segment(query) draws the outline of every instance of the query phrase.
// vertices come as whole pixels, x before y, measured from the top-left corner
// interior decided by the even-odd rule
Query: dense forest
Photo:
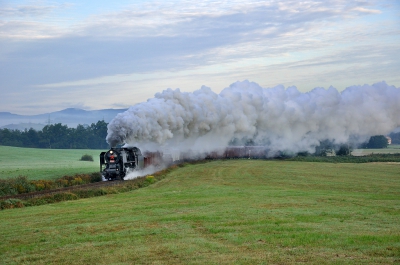
[[[37,131],[31,128],[32,129],[22,131],[6,129],[0,129],[0,145],[20,147],[45,148],[56,149],[107,149],[109,146],[105,139],[107,135],[107,123],[103,121],[98,121],[97,123],[93,123],[89,126],[78,125],[76,128],[68,128],[67,125],[62,125],[61,123],[46,125],[41,131]]]

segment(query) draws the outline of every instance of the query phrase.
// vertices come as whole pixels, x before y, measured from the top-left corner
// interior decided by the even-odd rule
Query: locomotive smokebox
[[[128,171],[142,169],[143,167],[143,157],[140,150],[135,147],[130,148],[112,148],[106,152],[100,152],[100,171],[104,179],[109,180],[123,180],[126,175]]]

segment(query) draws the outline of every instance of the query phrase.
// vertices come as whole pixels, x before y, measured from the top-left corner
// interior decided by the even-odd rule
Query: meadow
[[[30,180],[47,179],[55,179],[67,175],[71,175],[85,173],[99,172],[99,157],[101,150],[71,149],[48,149],[24,148],[4,146],[0,146],[0,153],[2,154],[0,157],[0,179],[3,179],[12,177],[25,176]],[[94,161],[80,161],[81,157],[86,154],[91,155]]]
[[[2,264],[298,264],[395,264],[400,262],[400,163],[336,163],[250,160],[244,159],[188,164],[170,171],[165,178],[145,188],[123,193],[46,205],[0,211],[0,259]]]
[[[388,147],[387,148],[377,149],[355,149],[352,151],[352,155],[355,156],[363,156],[373,154],[395,154],[400,153],[400,145],[396,144],[392,144],[394,145],[388,145]]]
[[[0,179],[22,176],[26,176],[30,180],[53,180],[66,175],[85,174],[89,174],[95,172],[99,172],[99,155],[103,150],[71,149],[50,149],[24,148],[4,146],[0,146],[0,175]],[[355,149],[352,153],[353,156],[363,156],[371,154],[391,154],[400,153],[400,145],[392,145],[384,149]],[[94,161],[79,161],[84,154],[92,155]]]

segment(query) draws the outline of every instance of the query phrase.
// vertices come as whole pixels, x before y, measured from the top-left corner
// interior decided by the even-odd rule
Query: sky
[[[75,0],[57,1],[0,0],[0,111],[29,115],[45,113],[70,108],[80,108],[88,110],[111,108],[125,108],[152,98],[154,94],[169,88],[190,92],[198,89],[204,84],[217,93],[237,81],[250,80],[265,88],[282,85],[286,87],[295,86],[303,93],[317,87],[327,88],[331,86],[341,90],[354,85],[372,84],[383,81],[390,85],[400,87],[400,0],[375,0],[353,1],[344,0],[304,1],[285,0],[247,1],[243,0],[217,1],[79,1]]]

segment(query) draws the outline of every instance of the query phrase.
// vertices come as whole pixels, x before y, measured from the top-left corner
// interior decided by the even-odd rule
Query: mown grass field
[[[400,153],[400,145],[388,145],[388,147],[387,148],[379,149],[356,149],[352,151],[352,155],[355,156],[363,156],[373,154],[393,154]]]
[[[99,171],[99,157],[101,150],[68,149],[47,149],[23,148],[4,146],[0,146],[0,179],[21,176],[27,176],[30,180],[45,179],[55,179],[67,175],[73,175],[79,173],[91,173]],[[85,154],[92,155],[94,161],[80,161],[80,158]]]
[[[400,264],[400,163],[374,163],[352,164],[249,160],[231,160],[189,165],[175,169],[162,180],[148,187],[131,192],[33,207],[0,211],[0,263],[5,264],[295,264]]]
[[[56,179],[66,175],[72,175],[82,173],[91,173],[99,171],[99,155],[102,150],[68,149],[48,149],[26,148],[3,146],[0,145],[0,179],[21,176],[27,176],[29,180],[48,179]],[[400,145],[392,145],[385,149],[357,149],[353,150],[352,155],[357,156],[364,156],[372,153],[377,154],[387,154],[400,153]],[[83,161],[79,159],[86,154],[93,156],[93,162]]]

